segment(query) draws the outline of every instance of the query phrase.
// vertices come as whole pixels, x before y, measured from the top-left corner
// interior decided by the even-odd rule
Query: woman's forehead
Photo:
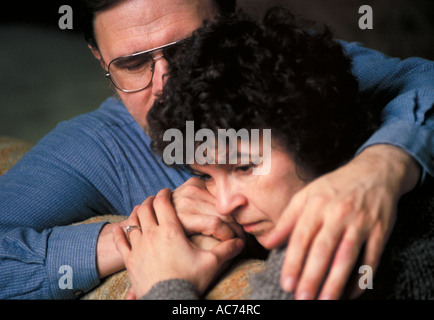
[[[259,158],[264,156],[271,147],[271,130],[267,129],[254,129],[250,131],[246,130],[240,134],[241,130],[237,131],[232,129],[226,130],[219,129],[218,132],[208,129],[200,129],[194,136],[184,137],[187,150],[192,143],[190,140],[194,138],[194,153],[186,160],[190,163],[207,164],[248,164],[252,162],[257,162]]]

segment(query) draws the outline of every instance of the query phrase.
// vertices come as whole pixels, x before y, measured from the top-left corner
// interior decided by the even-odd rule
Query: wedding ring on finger
[[[137,230],[141,231],[141,228],[139,226],[133,225],[128,225],[125,230],[126,236],[128,241],[130,242],[130,240],[129,233],[133,230],[137,229]]]

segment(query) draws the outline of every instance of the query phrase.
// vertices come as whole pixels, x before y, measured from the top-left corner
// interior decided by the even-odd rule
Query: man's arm
[[[345,50],[353,59],[353,71],[359,82],[362,98],[377,105],[385,106],[382,112],[382,126],[360,149],[356,157],[346,165],[333,172],[314,181],[296,195],[282,216],[270,245],[275,247],[289,239],[287,254],[283,265],[281,281],[283,288],[288,291],[295,290],[297,299],[327,298],[331,299],[339,297],[363,245],[366,244],[363,262],[372,266],[374,270],[378,264],[384,246],[393,227],[398,200],[402,195],[415,187],[418,181],[422,181],[426,173],[433,174],[434,162],[433,114],[434,98],[434,62],[416,58],[404,60],[389,58],[378,52],[364,48],[355,44],[345,44]]]
[[[355,43],[348,44],[343,42],[346,54],[353,59],[353,73],[358,80],[362,99],[382,107],[381,117],[382,123],[380,127],[360,148],[357,153],[358,154],[368,147],[378,144],[392,145],[402,149],[416,161],[421,166],[421,181],[422,183],[426,174],[434,175],[434,61],[418,58],[409,58],[404,60],[388,57],[380,52],[366,48]]]
[[[103,223],[74,226],[67,226],[75,222],[83,221],[102,212],[112,215],[116,210],[107,202],[107,194],[101,194],[100,189],[90,177],[94,176],[96,181],[103,178],[98,174],[101,158],[95,142],[80,131],[77,127],[65,125],[54,131],[42,140],[8,172],[0,178],[0,231],[2,235],[0,243],[0,276],[1,298],[50,299],[60,299],[75,298],[82,293],[88,291],[100,282],[96,262],[96,245]],[[72,288],[59,286],[59,281],[63,274],[62,265],[72,272]],[[117,193],[115,184],[112,192]],[[108,182],[106,178],[104,182],[108,188]]]

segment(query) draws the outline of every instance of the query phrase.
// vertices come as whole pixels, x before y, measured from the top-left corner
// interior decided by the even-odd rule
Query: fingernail
[[[307,292],[302,292],[298,294],[296,294],[296,300],[312,300],[313,298],[311,294]]]
[[[318,300],[331,300],[333,299],[331,295],[325,294],[321,294],[318,298]]]
[[[282,285],[282,289],[287,292],[291,292],[294,291],[295,285],[295,279],[292,277],[285,277],[283,282]]]

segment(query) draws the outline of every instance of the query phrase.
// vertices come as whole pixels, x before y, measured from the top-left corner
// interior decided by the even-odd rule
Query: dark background
[[[78,20],[79,2],[50,0],[49,1],[15,2],[2,7],[0,19],[0,135],[6,135],[35,142],[56,126],[58,122],[69,119],[76,115],[93,110],[111,93],[99,65],[90,52],[80,32]],[[418,56],[434,60],[434,0],[244,0],[238,0],[239,6],[249,13],[260,15],[268,7],[275,5],[284,5],[289,7],[302,17],[329,25],[338,38],[349,41],[358,41],[371,48],[379,50],[389,55],[404,58],[412,56]],[[69,4],[74,10],[73,30],[61,30],[58,26],[58,21],[62,15],[57,12],[62,4]],[[360,30],[357,24],[361,16],[358,12],[359,7],[366,4],[373,8],[374,30]]]

